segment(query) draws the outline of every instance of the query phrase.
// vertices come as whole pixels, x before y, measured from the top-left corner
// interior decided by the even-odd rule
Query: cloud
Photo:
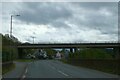
[[[25,3],[21,4],[24,6],[20,9],[22,10],[19,12],[21,15],[21,17],[17,17],[18,19],[24,22],[36,24],[41,25],[39,24],[43,24],[45,25],[53,22],[59,19],[65,19],[72,15],[70,11],[68,10],[70,9],[66,9],[68,8],[63,6],[65,6],[64,4],[60,5],[60,3],[46,3],[40,2],[42,3],[33,2],[35,3]]]
[[[70,22],[72,22],[81,28],[82,27],[87,27],[89,29],[94,29],[99,30],[104,33],[112,34],[117,32],[118,24],[118,19],[117,21],[118,15],[118,4],[116,3],[98,3],[94,2],[92,3],[72,3],[73,5],[77,4],[77,7],[79,8],[75,8],[71,7],[73,11],[73,12],[77,12],[73,14],[75,15],[74,16],[71,20]]]
[[[21,41],[27,41],[32,42],[32,38],[31,40],[30,36],[35,36],[36,38],[36,42],[47,42],[51,41],[67,42],[71,42],[90,41],[110,41],[117,40],[118,34],[118,19],[117,21],[118,13],[118,4],[114,2],[29,2],[23,2],[19,3],[4,3],[3,8],[3,16],[2,18],[4,22],[4,27],[7,29],[3,29],[3,33],[6,33],[4,32],[8,31],[8,27],[10,20],[10,14],[19,14],[22,16],[18,17],[14,17],[13,26],[14,26],[13,30],[13,34],[18,37]]]

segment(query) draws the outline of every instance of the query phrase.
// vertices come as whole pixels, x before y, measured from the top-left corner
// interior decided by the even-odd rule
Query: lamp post
[[[37,37],[31,36],[33,39],[33,45],[34,43],[34,39]]]
[[[11,19],[10,26],[10,37],[12,40],[12,18],[15,16],[21,16],[19,15],[11,15]],[[11,40],[10,42],[10,58],[13,62],[12,55],[12,49],[11,44],[12,46]]]
[[[10,28],[10,39],[12,36],[12,18],[15,16],[21,16],[19,15],[11,15],[11,21],[10,25],[11,23]]]

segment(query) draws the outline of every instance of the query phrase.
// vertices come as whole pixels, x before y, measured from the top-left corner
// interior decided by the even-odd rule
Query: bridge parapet
[[[21,48],[74,48],[72,47],[77,48],[84,48],[82,47],[91,48],[109,48],[120,47],[120,43],[52,43],[54,44],[47,43],[49,44],[45,43],[47,44],[41,43],[43,44],[21,44],[16,47]]]

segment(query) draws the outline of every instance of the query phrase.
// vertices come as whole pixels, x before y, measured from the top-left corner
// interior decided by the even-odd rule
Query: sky
[[[32,43],[33,42],[33,38],[31,37],[35,37],[35,43],[45,43],[54,42],[63,43],[72,42],[70,43],[79,42],[98,42],[113,41],[117,41],[118,39],[118,3],[116,2],[2,2],[2,34],[9,34],[10,30],[10,16],[19,14],[21,16],[13,16],[12,22],[13,26],[13,36],[17,37],[19,41],[24,42],[28,42]]]

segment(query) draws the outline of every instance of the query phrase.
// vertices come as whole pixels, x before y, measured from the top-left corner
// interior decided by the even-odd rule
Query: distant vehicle
[[[26,58],[31,59],[29,58],[34,59],[36,58],[35,55],[28,54]]]
[[[56,55],[56,59],[61,59],[61,53],[57,52]]]
[[[33,55],[31,55],[31,59],[35,59],[36,57]]]
[[[43,55],[43,58],[46,59],[48,57],[46,51]]]
[[[38,55],[38,58],[41,59],[47,59],[48,57],[46,52],[44,51],[40,51]]]

